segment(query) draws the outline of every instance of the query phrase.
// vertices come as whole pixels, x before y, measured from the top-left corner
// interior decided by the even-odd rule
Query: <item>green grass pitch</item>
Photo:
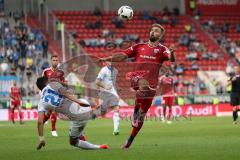
[[[17,122],[15,125],[8,122],[0,122],[0,160],[86,160],[113,160],[117,159],[122,160],[186,160],[190,159],[199,160],[240,160],[240,125],[233,125],[230,117],[223,117],[219,118],[213,117],[200,117],[198,118],[193,118],[192,121],[183,120],[179,121],[175,121],[171,124],[167,124],[156,121],[146,121],[142,129],[129,150],[125,150],[121,149],[121,145],[123,144],[128,136],[131,129],[129,121],[121,121],[120,136],[112,136],[112,121],[109,119],[101,119],[93,121],[90,121],[85,131],[89,141],[96,144],[105,143],[109,144],[111,148],[108,150],[83,150],[73,147],[68,144],[68,138],[69,122],[59,121],[57,125],[59,137],[55,138],[50,136],[50,122],[45,127],[46,146],[41,151],[36,151],[36,146],[38,142],[36,122],[25,122],[25,124],[20,126]]]

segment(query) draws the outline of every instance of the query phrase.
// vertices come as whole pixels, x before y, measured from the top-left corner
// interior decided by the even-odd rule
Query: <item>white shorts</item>
[[[77,138],[81,136],[82,134],[83,136],[83,132],[86,126],[87,122],[88,121],[83,122],[79,121],[72,121],[70,127],[69,136],[75,138]]]
[[[111,108],[115,106],[119,106],[119,96],[117,96],[111,93],[107,92],[100,92],[99,95],[99,97],[101,100],[102,101],[101,106],[103,110],[108,110],[106,109]]]

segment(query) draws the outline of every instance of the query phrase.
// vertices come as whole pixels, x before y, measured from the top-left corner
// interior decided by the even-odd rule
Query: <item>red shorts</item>
[[[11,101],[11,107],[16,108],[18,108],[20,106],[21,102],[22,101]]]
[[[138,108],[139,110],[139,108],[144,112],[146,113],[151,106],[153,98],[154,97],[150,97],[146,98],[137,98],[135,102],[135,108]]]
[[[167,106],[173,106],[174,104],[174,98],[175,100],[174,96],[163,96],[163,104]]]

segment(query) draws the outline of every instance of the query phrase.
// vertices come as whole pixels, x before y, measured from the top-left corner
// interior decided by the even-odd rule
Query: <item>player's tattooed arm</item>
[[[73,95],[69,92],[62,88],[60,90],[59,88],[59,93],[67,98],[72,101],[75,102],[84,107],[89,107],[89,104],[85,104],[85,103],[78,99]]]
[[[176,60],[174,52],[176,49],[177,48],[173,45],[171,45],[170,48],[170,62],[175,62]]]
[[[112,56],[101,58],[100,61],[104,61],[119,62],[124,61],[129,57],[125,54],[121,53],[117,54],[116,54]]]

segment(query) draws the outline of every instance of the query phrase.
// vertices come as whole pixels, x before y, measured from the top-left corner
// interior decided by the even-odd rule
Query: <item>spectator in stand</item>
[[[49,44],[47,40],[46,39],[42,41],[43,53],[43,58],[48,58],[48,46]]]
[[[43,62],[41,69],[44,70],[45,70],[45,69],[50,67],[50,65],[47,60]]]
[[[180,64],[179,66],[178,64],[175,71],[177,75],[183,75],[184,71],[184,66]]]
[[[172,15],[170,21],[171,26],[174,27],[178,24],[178,20],[176,15]]]
[[[167,15],[164,15],[162,19],[162,24],[168,24],[169,23],[169,19]]]
[[[189,46],[189,39],[188,35],[184,34],[180,36],[179,40],[179,44],[185,46]]]
[[[192,25],[190,24],[185,24],[184,26],[185,32],[190,33],[192,32]]]
[[[143,20],[156,20],[156,16],[155,18],[149,11],[145,10],[144,9],[143,13],[142,17],[143,15]]]
[[[197,61],[193,61],[191,69],[194,70],[199,70],[199,67]]]
[[[112,18],[112,23],[114,24],[116,28],[123,28],[123,21],[115,17]]]
[[[101,16],[102,15],[102,11],[101,11],[100,7],[96,6],[93,11],[93,15],[96,16]]]
[[[178,16],[180,15],[180,12],[178,7],[174,7],[173,10],[173,15]]]
[[[236,32],[239,33],[240,33],[240,23],[236,24]]]
[[[102,27],[102,23],[100,19],[99,18],[95,21],[94,25],[94,29],[98,29]]]
[[[229,32],[229,24],[230,23],[226,22],[223,24],[222,31],[226,33]]]
[[[234,56],[235,56],[235,54],[237,50],[237,44],[233,41],[232,41],[227,49],[227,50],[229,54],[229,55]]]
[[[188,52],[190,53],[186,54],[186,59],[191,61],[196,60],[198,60],[198,56],[197,52],[191,51],[193,52]]]
[[[203,52],[202,55],[202,59],[205,60],[209,60],[209,56],[208,52]]]
[[[5,75],[9,74],[8,73],[9,66],[6,59],[4,60],[3,61],[0,65],[1,74],[5,76]]]
[[[201,15],[201,13],[199,9],[197,8],[195,8],[193,12],[194,18],[195,20],[199,20]]]
[[[95,27],[93,23],[89,21],[87,21],[84,26],[85,26],[86,29],[94,29],[94,27]]]
[[[110,29],[103,29],[102,32],[102,37],[105,38],[113,38],[115,34],[115,31],[112,29],[108,30]]]
[[[171,12],[169,10],[168,6],[165,6],[163,9],[163,15],[167,15],[167,16],[171,14]]]

